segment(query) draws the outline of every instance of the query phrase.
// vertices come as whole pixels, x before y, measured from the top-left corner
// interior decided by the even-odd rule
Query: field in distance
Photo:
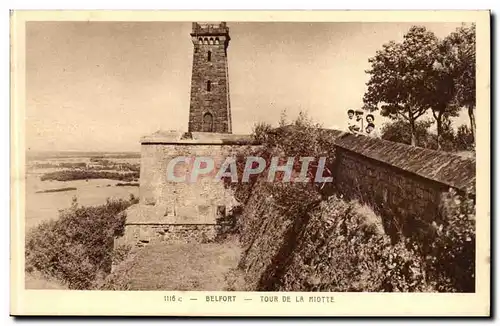
[[[138,197],[138,188],[140,165],[140,153],[130,152],[42,152],[26,151],[26,188],[25,221],[27,230],[45,220],[56,219],[59,215],[59,210],[69,208],[72,202],[73,197],[77,198],[79,205],[92,206],[104,204],[107,198],[117,198],[129,199],[131,195]]]

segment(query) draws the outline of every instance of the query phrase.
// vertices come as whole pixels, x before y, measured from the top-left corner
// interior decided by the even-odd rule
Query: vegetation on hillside
[[[250,290],[315,291],[429,291],[456,292],[473,292],[475,288],[475,206],[471,199],[462,198],[453,193],[442,209],[442,216],[435,221],[444,221],[440,226],[435,223],[422,232],[415,232],[411,235],[388,234],[380,222],[388,217],[379,217],[368,207],[355,202],[346,202],[335,190],[334,184],[267,182],[267,174],[266,170],[247,183],[228,183],[234,190],[237,198],[242,205],[242,213],[238,221],[238,228],[244,251],[240,267],[247,271],[246,279]],[[331,139],[304,115],[300,115],[298,119],[290,124],[294,128],[280,128],[276,130],[261,124],[255,127],[254,136],[264,143],[261,147],[250,149],[247,155],[261,155],[266,158],[277,153],[287,156],[309,156],[312,152],[317,157],[323,154],[333,161],[335,155],[332,151]],[[239,161],[238,168],[242,168],[243,163]]]
[[[125,216],[124,210],[132,204],[137,203],[137,199],[131,195],[130,200],[108,200],[104,205],[92,207],[79,206],[75,196],[71,209],[61,211],[59,219],[43,222],[29,231],[26,237],[25,260],[25,269],[27,273],[40,273],[51,279],[56,279],[71,289],[92,289],[110,272],[114,255],[113,244],[114,238],[122,235],[124,230]]]

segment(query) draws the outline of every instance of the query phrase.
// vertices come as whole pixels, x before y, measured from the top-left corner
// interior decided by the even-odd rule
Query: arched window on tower
[[[200,37],[198,40],[198,42],[200,45],[203,44],[203,39]]]
[[[211,81],[207,81],[206,88],[209,93],[211,90]]]
[[[212,114],[207,112],[203,116],[202,132],[213,132],[213,118]]]
[[[211,53],[212,55],[211,51],[208,51],[207,57],[207,61],[209,61],[210,63],[211,59]]]
[[[206,37],[204,40],[204,44],[207,45],[208,44],[208,40]]]
[[[212,45],[214,44],[214,39],[212,38],[209,39],[209,44]]]
[[[215,44],[218,45],[220,42],[218,36],[215,40]]]

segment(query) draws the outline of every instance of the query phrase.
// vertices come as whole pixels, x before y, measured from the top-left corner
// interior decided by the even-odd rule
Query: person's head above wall
[[[352,118],[353,117],[355,112],[354,111],[353,109],[348,109],[347,111],[349,118]]]
[[[366,117],[367,122],[371,123],[375,122],[373,121],[375,120],[373,115],[372,114],[368,114]]]

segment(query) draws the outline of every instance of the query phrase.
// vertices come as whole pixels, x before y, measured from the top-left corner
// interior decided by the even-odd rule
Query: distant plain
[[[136,186],[115,186],[124,182],[119,180],[101,179],[70,180],[66,181],[46,180],[42,181],[41,177],[45,174],[59,171],[78,170],[82,168],[74,168],[58,167],[59,164],[69,164],[85,163],[87,167],[92,167],[99,171],[106,171],[118,173],[128,173],[115,168],[121,164],[126,163],[138,168],[140,163],[140,153],[112,153],[90,152],[40,152],[36,153],[27,153],[26,160],[26,171],[25,182],[26,189],[25,222],[26,231],[44,221],[58,218],[59,210],[69,208],[75,196],[79,205],[86,206],[92,206],[104,204],[107,199],[129,199],[131,194],[137,197],[140,189]],[[109,169],[105,166],[99,167],[99,160],[107,160],[114,168]],[[49,192],[42,192],[62,189],[60,188],[77,188],[72,190]]]

